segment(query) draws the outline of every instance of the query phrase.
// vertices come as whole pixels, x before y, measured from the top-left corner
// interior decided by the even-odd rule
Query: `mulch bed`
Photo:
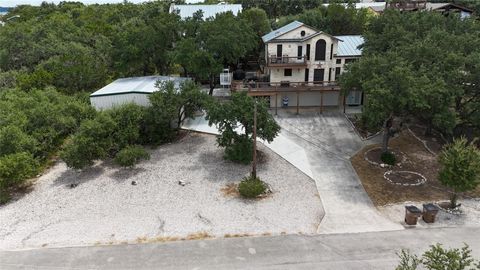
[[[404,171],[389,171],[384,174],[384,178],[385,178],[393,184],[405,186],[416,186],[424,184],[426,180],[423,176],[414,172]]]
[[[401,164],[401,169],[397,166],[390,168],[383,168],[368,163],[364,158],[365,152],[372,148],[379,147],[379,145],[372,145],[364,148],[351,158],[352,164],[360,178],[365,189],[375,205],[379,206],[394,203],[409,201],[434,201],[446,200],[450,197],[450,193],[437,179],[438,177],[439,165],[436,157],[426,150],[423,144],[416,139],[409,131],[403,131],[398,137],[391,139],[389,147],[397,149],[406,155],[406,161]],[[384,178],[384,174],[389,170],[408,171],[416,172],[426,177],[427,181],[425,184],[418,186],[407,186],[392,184]],[[473,197],[480,197],[480,186],[476,191],[466,194]]]

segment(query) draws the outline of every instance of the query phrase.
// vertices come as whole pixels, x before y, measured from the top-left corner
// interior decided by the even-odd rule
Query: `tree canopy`
[[[341,77],[340,82],[346,91],[354,89],[363,90],[365,94],[365,101],[363,118],[370,126],[380,126],[390,114],[397,116],[414,116],[428,125],[427,132],[434,128],[447,135],[474,134],[472,130],[479,131],[480,125],[480,67],[478,63],[480,51],[480,25],[473,19],[461,19],[456,16],[446,16],[433,12],[422,12],[402,13],[392,10],[387,10],[384,15],[376,18],[371,21],[364,35],[365,41],[362,58],[358,61],[347,66],[347,71]]]

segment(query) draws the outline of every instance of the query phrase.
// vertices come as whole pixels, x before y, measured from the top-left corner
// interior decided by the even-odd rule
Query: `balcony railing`
[[[334,81],[321,81],[299,82],[282,81],[280,82],[239,82],[234,85],[234,90],[239,91],[237,90],[243,91],[247,90],[249,93],[254,95],[255,93],[262,94],[273,94],[279,92],[294,92],[301,91],[299,92],[312,91],[336,91],[340,90],[338,83]]]
[[[398,0],[390,3],[389,6],[391,8],[403,10],[421,10],[426,8],[426,0]]]
[[[275,67],[286,66],[284,67],[293,66],[306,66],[307,64],[307,60],[306,56],[296,56],[294,57],[286,55],[281,56],[271,55],[267,60],[267,65],[271,67]]]

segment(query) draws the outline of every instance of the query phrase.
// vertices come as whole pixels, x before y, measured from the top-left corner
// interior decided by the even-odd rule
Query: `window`
[[[322,39],[321,39],[316,42],[315,55],[315,59],[316,61],[320,61],[325,60],[326,50],[326,41]]]
[[[292,76],[292,69],[285,69],[284,72],[284,76]]]
[[[331,46],[330,55],[330,60],[334,59],[333,58],[333,50],[334,46],[332,42]]]
[[[310,60],[310,48],[311,50],[310,44],[307,44],[306,47],[306,54],[307,60]]]
[[[335,70],[335,80],[336,82],[341,72],[341,68],[339,67],[338,66]]]
[[[336,59],[336,64],[341,64],[342,63],[342,59]]]
[[[356,59],[345,59],[345,64],[351,63],[356,61]]]
[[[302,30],[301,32],[301,36],[304,37],[306,33],[304,33],[306,32]]]
[[[303,56],[302,53],[303,55],[303,48],[302,46],[298,46],[297,51],[297,56],[298,60],[301,60]]]

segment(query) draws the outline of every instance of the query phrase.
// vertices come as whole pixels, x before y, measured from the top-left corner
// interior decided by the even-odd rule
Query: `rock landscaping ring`
[[[384,178],[391,183],[396,185],[409,186],[417,186],[422,185],[427,181],[426,177],[419,173],[411,171],[394,171],[390,170],[384,173]]]
[[[381,161],[382,148],[380,147],[374,147],[374,148],[367,150],[364,154],[364,159],[370,164],[384,168],[385,167],[391,167],[391,165],[385,164]],[[394,154],[397,160],[396,165],[400,164],[405,163],[407,159],[406,155],[402,152],[397,150],[389,149],[390,152]]]

